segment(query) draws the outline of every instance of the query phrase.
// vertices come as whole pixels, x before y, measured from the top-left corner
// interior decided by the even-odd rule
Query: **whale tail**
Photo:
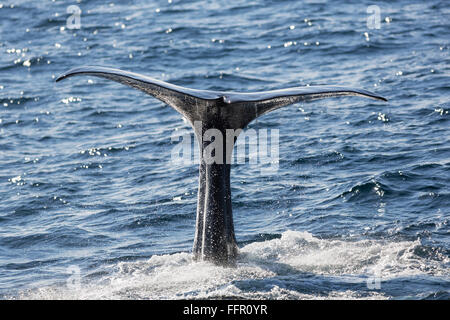
[[[225,107],[222,115],[228,114],[227,121],[234,129],[243,128],[254,119],[276,109],[298,102],[304,102],[324,98],[343,96],[361,96],[384,101],[388,101],[383,97],[365,90],[348,87],[334,86],[320,86],[294,87],[286,89],[247,93],[214,91],[193,89],[175,85],[136,73],[105,67],[85,66],[72,69],[57,78],[56,83],[66,78],[78,75],[87,75],[105,78],[140,90],[160,100],[173,108],[187,118],[192,124],[196,121],[205,121],[205,112],[209,113],[205,108],[217,106]]]
[[[386,99],[368,91],[345,87],[330,87],[326,86],[310,87],[298,87],[271,91],[247,93],[222,92],[216,91],[190,89],[168,83],[138,74],[104,67],[79,67],[71,70],[59,77],[56,81],[77,75],[88,75],[102,77],[139,89],[171,106],[191,122],[199,142],[201,161],[199,168],[199,181],[196,228],[193,250],[195,260],[208,260],[221,265],[228,265],[233,264],[238,252],[234,231],[232,209],[230,179],[230,162],[227,162],[233,149],[223,145],[223,150],[227,150],[220,162],[210,162],[206,151],[213,142],[201,139],[209,129],[214,129],[224,136],[229,129],[243,129],[254,119],[273,110],[301,101],[308,101],[322,98],[351,95],[366,97],[386,101]]]

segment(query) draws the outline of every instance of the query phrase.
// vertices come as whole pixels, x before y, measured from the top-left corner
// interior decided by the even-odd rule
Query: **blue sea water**
[[[261,299],[450,299],[450,120],[450,8],[447,1],[245,1],[99,1],[32,1],[0,0],[0,297],[4,299],[187,299],[236,298]],[[179,114],[161,102],[141,92],[100,78],[78,77],[55,84],[55,78],[70,68],[83,65],[100,65],[120,68],[191,88],[233,91],[255,91],[321,84],[353,86],[370,90],[389,99],[388,104],[356,97],[336,98],[296,104],[262,116],[249,127],[255,129],[279,129],[279,159],[277,172],[265,172],[248,162],[232,166],[233,209],[237,239],[241,251],[236,268],[223,268],[204,262],[192,262],[191,252],[195,225],[198,165],[174,164],[170,157],[175,144],[170,137],[178,130],[191,130]],[[77,20],[66,11],[73,4],[81,10],[79,30],[68,28]]]

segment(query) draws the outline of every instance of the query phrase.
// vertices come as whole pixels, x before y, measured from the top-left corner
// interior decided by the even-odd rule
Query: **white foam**
[[[39,288],[25,291],[17,298],[28,299],[197,299],[220,298],[271,299],[379,299],[386,298],[382,292],[334,291],[319,295],[284,287],[280,277],[289,278],[296,283],[307,282],[309,278],[304,274],[321,276],[332,281],[365,283],[368,277],[375,274],[381,281],[398,277],[412,276],[421,274],[446,277],[450,274],[445,266],[449,261],[448,257],[436,260],[421,258],[414,254],[414,249],[420,245],[419,241],[394,242],[373,240],[350,241],[346,240],[324,240],[317,238],[306,232],[287,231],[278,239],[252,243],[242,248],[237,268],[224,268],[203,262],[199,263],[192,261],[191,253],[180,253],[168,255],[157,255],[145,261],[133,262],[122,262],[108,267],[104,276],[98,277],[83,277],[80,286],[75,290],[64,285]]]
[[[286,264],[300,271],[326,275],[366,275],[375,274],[387,279],[403,276],[412,276],[422,274],[427,274],[437,276],[448,276],[449,272],[443,266],[449,263],[448,257],[442,256],[440,261],[427,260],[414,254],[414,249],[421,245],[420,240],[395,242],[380,240],[359,240],[359,241],[319,239],[306,232],[286,231],[281,238],[265,242],[253,243],[243,248],[242,252],[247,254],[250,259],[273,261]]]

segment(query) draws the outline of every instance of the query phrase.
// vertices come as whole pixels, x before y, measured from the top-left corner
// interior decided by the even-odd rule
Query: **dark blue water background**
[[[449,53],[450,13],[448,1],[264,1],[260,0],[230,1],[33,1],[5,0],[0,5],[0,298],[101,299],[255,298],[260,299],[407,298],[450,299],[450,239],[449,233],[450,201],[450,63]],[[254,129],[279,129],[279,167],[276,173],[263,173],[257,165],[241,164],[232,168],[232,189],[236,235],[242,252],[236,268],[225,268],[191,261],[196,205],[198,166],[171,163],[172,135],[176,130],[189,130],[189,126],[172,108],[141,92],[98,78],[74,78],[55,84],[55,77],[72,67],[89,64],[116,67],[192,88],[235,91],[259,91],[294,86],[327,84],[353,86],[371,90],[388,98],[388,104],[356,97],[329,99],[287,107],[263,116],[249,126]],[[68,7],[75,4],[82,10],[79,30],[67,28]],[[381,9],[379,30],[367,23],[372,13],[366,11],[374,3]]]

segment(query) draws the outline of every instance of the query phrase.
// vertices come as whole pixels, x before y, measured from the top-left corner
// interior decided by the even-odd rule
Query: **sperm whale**
[[[226,145],[227,141],[221,141],[226,152],[222,154],[209,153],[208,145],[218,142],[202,138],[207,131],[213,129],[227,137],[227,131],[232,129],[235,134],[231,143],[235,144],[240,129],[244,129],[254,119],[279,108],[299,102],[304,102],[323,98],[345,96],[359,96],[384,101],[388,100],[380,96],[365,90],[347,87],[333,86],[317,86],[297,87],[259,92],[227,92],[192,89],[172,84],[139,74],[111,68],[94,66],[84,66],[71,69],[57,78],[57,82],[76,75],[85,75],[105,78],[140,90],[160,100],[173,108],[186,118],[192,126],[199,144],[200,152],[198,199],[197,205],[196,228],[193,247],[193,256],[196,261],[209,261],[219,265],[234,265],[239,251],[234,230],[230,182],[231,158],[231,150]]]

